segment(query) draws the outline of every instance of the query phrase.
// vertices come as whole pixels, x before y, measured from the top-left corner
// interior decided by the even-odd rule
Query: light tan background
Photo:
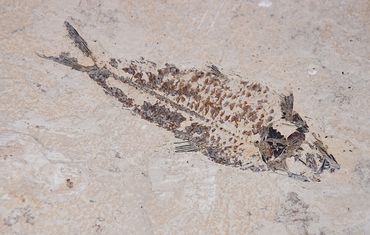
[[[364,234],[370,230],[370,109],[370,6],[367,0],[327,1],[245,0],[215,1],[102,1],[98,0],[44,1],[39,0],[17,1],[0,1],[0,234],[9,234]],[[76,26],[92,48],[116,58],[135,59],[141,56],[160,63],[169,62],[182,67],[198,67],[212,62],[228,73],[239,73],[243,78],[258,80],[278,90],[293,90],[296,100],[296,109],[327,137],[325,141],[343,168],[334,174],[324,175],[322,183],[302,183],[270,172],[257,174],[215,164],[199,153],[175,154],[173,143],[175,139],[171,134],[121,109],[120,104],[104,94],[86,75],[37,57],[36,52],[55,55],[62,51],[76,52],[68,39],[63,24],[64,20],[69,20]]]

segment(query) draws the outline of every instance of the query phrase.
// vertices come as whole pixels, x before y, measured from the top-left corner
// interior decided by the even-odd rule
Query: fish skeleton
[[[58,56],[46,56],[42,54],[37,54],[42,58],[50,60],[85,73],[103,89],[106,94],[116,98],[124,107],[136,115],[169,131],[183,141],[176,144],[175,152],[201,152],[216,163],[236,167],[243,170],[249,169],[256,172],[269,170],[286,174],[290,177],[304,181],[320,181],[320,174],[325,171],[332,172],[340,168],[333,155],[328,152],[327,148],[320,139],[319,135],[310,132],[306,121],[293,109],[294,97],[292,93],[288,95],[282,95],[270,90],[268,86],[238,78],[231,79],[220,71],[216,66],[212,65],[204,69],[180,69],[169,63],[159,68],[156,63],[143,59],[126,62],[112,58],[108,60],[99,60],[89,48],[87,43],[70,23],[65,21],[65,25],[69,37],[75,45],[91,63],[87,65],[80,64],[76,58],[70,56],[70,53],[63,52]]]

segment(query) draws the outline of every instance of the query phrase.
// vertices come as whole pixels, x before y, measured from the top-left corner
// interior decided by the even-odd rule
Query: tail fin
[[[90,57],[95,63],[95,60],[91,51],[88,46],[87,42],[83,39],[74,27],[67,21],[65,21],[64,24],[68,32],[68,34],[70,38],[74,43],[76,47],[80,49],[82,53],[88,57]]]

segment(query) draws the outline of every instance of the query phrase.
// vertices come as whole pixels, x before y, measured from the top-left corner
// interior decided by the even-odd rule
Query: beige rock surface
[[[367,234],[370,230],[370,107],[370,4],[367,0],[317,1],[236,0],[230,1],[102,1],[98,0],[62,1],[18,1],[2,0],[0,7],[0,234]],[[81,31],[91,47],[112,57],[128,59],[143,57],[161,63],[170,62],[182,67],[199,67],[210,61],[229,73],[239,73],[243,78],[257,80],[279,90],[292,90],[295,94],[297,111],[305,115],[311,124],[327,136],[326,143],[341,165],[341,171],[324,175],[321,183],[302,183],[272,172],[254,173],[215,164],[199,153],[175,154],[173,135],[133,115],[114,100],[107,96],[86,75],[39,58],[36,53],[55,55],[62,51],[78,52],[66,37],[63,22],[67,19],[74,23]]]

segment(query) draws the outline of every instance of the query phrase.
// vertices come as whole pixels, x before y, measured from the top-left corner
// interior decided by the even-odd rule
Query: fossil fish
[[[320,181],[320,174],[324,171],[332,172],[340,168],[334,156],[330,154],[318,135],[310,133],[308,125],[298,113],[294,111],[294,98],[293,94],[285,96],[278,94],[262,84],[236,78],[231,79],[220,71],[215,65],[209,66],[204,70],[190,69],[182,70],[171,64],[166,64],[162,67],[158,67],[154,62],[143,59],[127,62],[115,59],[104,60],[99,58],[92,52],[87,43],[67,20],[65,24],[69,37],[77,48],[91,61],[89,65],[80,64],[76,58],[71,57],[69,53],[63,52],[58,56],[47,56],[39,54],[40,57],[45,58],[85,73],[103,89],[105,93],[117,99],[124,107],[140,117],[157,125],[171,132],[182,141],[177,143],[175,152],[186,152],[197,151],[202,153],[217,163],[237,167],[244,170],[261,171],[271,170],[277,172],[282,172],[292,178],[304,181]]]

